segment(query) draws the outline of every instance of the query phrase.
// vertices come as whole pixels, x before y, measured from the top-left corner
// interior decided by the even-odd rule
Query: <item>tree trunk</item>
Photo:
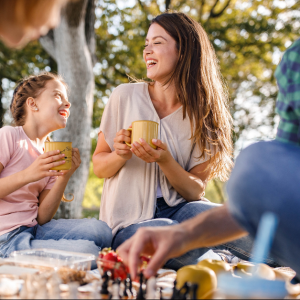
[[[41,43],[45,50],[57,61],[58,73],[63,76],[70,88],[69,99],[72,105],[71,110],[71,114],[66,129],[55,131],[53,137],[55,141],[71,141],[74,147],[79,148],[82,163],[70,180],[64,194],[73,193],[76,199],[70,203],[61,203],[60,207],[56,215],[57,218],[81,218],[82,208],[82,202],[84,195],[86,183],[88,178],[91,146],[90,134],[93,105],[94,79],[93,71],[94,43],[94,18],[87,18],[88,15],[94,16],[94,0],[82,0],[75,2],[70,2],[64,10],[62,14],[60,26],[41,39]]]

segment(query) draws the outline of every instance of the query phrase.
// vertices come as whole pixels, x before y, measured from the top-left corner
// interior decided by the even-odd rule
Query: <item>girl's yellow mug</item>
[[[60,151],[61,154],[65,154],[65,158],[60,159],[59,161],[65,160],[65,163],[62,165],[57,166],[51,169],[52,170],[70,170],[72,167],[72,142],[45,142],[45,152],[60,150]]]

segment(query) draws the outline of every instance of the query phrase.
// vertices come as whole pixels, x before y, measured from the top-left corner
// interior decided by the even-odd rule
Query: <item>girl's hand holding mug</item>
[[[114,147],[116,154],[126,160],[128,160],[132,157],[132,153],[129,146],[125,144],[126,142],[129,143],[131,142],[131,133],[130,131],[125,129],[121,129],[118,133],[117,131],[116,137],[114,139]]]
[[[80,153],[78,148],[72,148],[72,166],[70,170],[63,170],[59,172],[63,174],[63,177],[69,179],[72,175],[77,169],[80,166],[81,162]],[[54,174],[55,176],[57,175],[55,174]],[[53,174],[52,175],[53,177]]]
[[[55,175],[50,169],[57,166],[61,165],[65,163],[65,161],[57,161],[60,159],[64,158],[66,154],[60,154],[60,150],[55,150],[57,151],[53,151],[47,152],[39,156],[29,167],[24,170],[26,178],[27,178],[29,183],[37,181],[50,176],[61,176],[65,174],[62,172],[55,172]]]
[[[157,149],[153,149],[144,139],[140,138],[139,141],[141,142],[136,142],[132,143],[132,147],[131,150],[135,155],[143,160],[148,163],[156,162],[158,163],[167,161],[170,157],[170,153],[168,149],[167,145],[160,140],[156,139],[152,139],[152,143],[156,146],[157,146]]]

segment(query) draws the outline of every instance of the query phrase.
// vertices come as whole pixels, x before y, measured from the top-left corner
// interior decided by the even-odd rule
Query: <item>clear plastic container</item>
[[[260,278],[256,277],[242,278],[233,277],[233,276],[225,274],[218,275],[218,289],[214,296],[216,300],[217,299],[283,299],[287,296],[287,292],[286,285],[284,281],[273,281]]]
[[[95,256],[91,254],[87,254],[71,252],[57,250],[47,249],[34,249],[32,250],[25,250],[12,252],[7,259],[3,260],[7,263],[12,263],[16,265],[23,265],[37,267],[43,267],[50,268],[56,270],[62,267],[66,267],[72,269],[80,271],[86,271],[91,269],[91,263],[95,260]]]

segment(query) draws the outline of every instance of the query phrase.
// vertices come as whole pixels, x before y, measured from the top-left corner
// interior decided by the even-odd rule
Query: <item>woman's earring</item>
[[[36,106],[34,110],[37,111],[38,111],[38,108]]]

